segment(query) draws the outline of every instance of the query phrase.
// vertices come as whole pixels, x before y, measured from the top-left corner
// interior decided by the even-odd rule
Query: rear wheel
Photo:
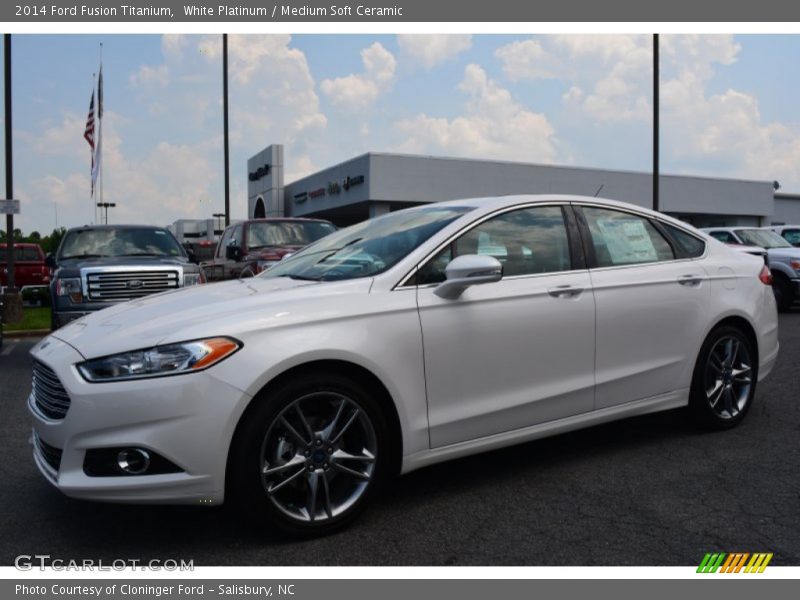
[[[267,521],[290,534],[304,536],[326,535],[345,526],[361,512],[383,475],[388,451],[384,446],[388,439],[386,422],[372,391],[349,379],[333,374],[320,374],[284,384],[264,398],[247,415],[231,449],[229,491],[235,501],[256,519]]]
[[[726,429],[737,425],[744,417],[752,404],[755,393],[757,377],[757,364],[755,350],[749,338],[738,328],[731,326],[723,326],[716,329],[708,336],[701,349],[693,376],[690,399],[690,407],[694,415],[702,424],[715,429]]]

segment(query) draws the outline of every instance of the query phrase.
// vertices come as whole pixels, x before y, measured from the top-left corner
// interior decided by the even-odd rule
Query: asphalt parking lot
[[[775,372],[759,386],[756,403],[742,426],[728,432],[706,433],[693,428],[681,410],[636,418],[431,467],[398,479],[351,529],[323,539],[299,542],[253,527],[221,508],[104,505],[67,499],[45,482],[34,466],[28,441],[30,426],[25,402],[29,390],[30,362],[28,351],[36,340],[8,338],[0,354],[0,496],[0,565],[11,565],[19,554],[47,554],[60,559],[193,559],[195,565],[694,565],[709,551],[774,552],[773,565],[800,565],[800,311],[780,316],[781,352]]]

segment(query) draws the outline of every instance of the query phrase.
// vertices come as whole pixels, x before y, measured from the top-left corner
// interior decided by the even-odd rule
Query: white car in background
[[[793,246],[796,247],[800,247],[800,225],[783,225],[779,226],[773,226],[765,228],[777,233]]]
[[[138,299],[85,317],[53,333],[33,348],[34,370],[29,406],[34,420],[34,458],[42,474],[66,495],[92,500],[213,505],[229,499],[245,510],[297,535],[323,534],[344,526],[360,512],[382,478],[450,459],[636,415],[689,406],[691,415],[710,428],[725,429],[742,421],[753,403],[757,383],[771,371],[778,353],[777,316],[768,270],[761,259],[738,253],[674,219],[631,205],[592,198],[552,195],[473,199],[422,206],[392,213],[331,234],[256,277]]]
[[[788,311],[794,302],[800,299],[800,248],[795,248],[779,234],[767,228],[741,227],[717,227],[701,229],[707,234],[724,243],[734,245],[740,245],[744,247],[755,246],[763,248],[767,251],[767,261],[773,277],[773,289],[779,311]]]

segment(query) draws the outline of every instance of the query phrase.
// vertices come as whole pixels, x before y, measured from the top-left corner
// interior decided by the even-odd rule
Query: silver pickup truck
[[[773,288],[779,310],[783,312],[788,310],[796,300],[800,300],[800,248],[795,248],[786,240],[777,233],[768,229],[751,227],[717,227],[700,229],[717,240],[728,244],[732,244],[764,247],[768,252],[768,264],[773,276]]]

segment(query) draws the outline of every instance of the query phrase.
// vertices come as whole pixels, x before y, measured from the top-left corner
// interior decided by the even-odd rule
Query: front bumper
[[[229,446],[237,421],[251,398],[241,391],[215,378],[211,371],[134,381],[96,384],[88,383],[80,376],[75,365],[84,359],[74,348],[52,336],[39,343],[32,351],[33,357],[53,370],[70,397],[70,406],[62,420],[49,419],[37,407],[32,394],[29,398],[28,406],[33,418],[35,462],[46,479],[68,496],[92,500],[145,503],[220,504],[224,498],[225,470]],[[181,472],[149,475],[89,476],[84,471],[84,460],[88,450],[120,447],[141,448],[164,457],[179,467]],[[47,455],[42,449],[61,451],[60,462]]]

